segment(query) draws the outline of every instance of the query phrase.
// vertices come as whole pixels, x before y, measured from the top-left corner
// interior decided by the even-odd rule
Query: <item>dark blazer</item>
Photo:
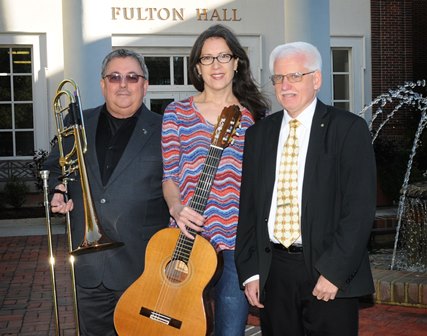
[[[340,110],[324,104],[318,99],[313,119],[306,160],[302,194],[301,215],[302,240],[305,261],[314,282],[320,274],[340,288],[337,297],[353,297],[373,293],[374,289],[368,256],[367,245],[375,215],[376,203],[376,172],[374,154],[369,131],[365,120],[349,112]],[[260,291],[262,295],[269,271],[272,255],[267,225],[275,179],[276,160],[278,141],[284,111],[273,114],[249,128],[246,134],[244,155],[239,218],[235,256],[239,279],[241,283],[256,274],[260,274]]]
[[[154,233],[168,225],[169,215],[167,206],[163,198],[161,185],[162,181],[161,130],[162,118],[142,105],[140,114],[127,146],[109,180],[105,186],[102,185],[100,171],[97,158],[95,140],[98,121],[102,106],[84,111],[85,127],[87,136],[88,148],[85,158],[88,178],[100,225],[104,230],[107,236],[113,240],[123,242],[124,246],[113,249],[86,254],[77,256],[75,267],[77,284],[83,287],[92,288],[98,286],[102,282],[106,288],[117,290],[124,290],[140,276],[144,268],[145,251],[148,241]],[[84,214],[82,202],[82,191],[78,175],[76,181],[69,183],[69,193],[74,203],[74,209],[71,213],[72,236],[74,249],[80,245],[84,236]],[[58,149],[56,145],[52,150],[45,165],[51,172],[50,181],[51,186],[58,184],[58,177],[61,172],[58,163]],[[73,137],[65,137],[64,147],[66,154],[74,141]]]

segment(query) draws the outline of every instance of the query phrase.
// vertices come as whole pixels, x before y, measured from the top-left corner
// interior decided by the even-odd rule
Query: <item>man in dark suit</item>
[[[368,256],[367,245],[375,213],[376,177],[375,160],[369,131],[365,120],[351,113],[323,104],[316,96],[321,84],[321,58],[317,48],[303,41],[277,46],[270,56],[270,69],[277,99],[284,109],[269,116],[249,129],[246,134],[241,191],[240,210],[235,258],[240,280],[250,304],[260,308],[261,325],[264,336],[343,335],[347,336],[358,335],[358,297],[373,293],[374,289]],[[277,183],[282,152],[290,131],[289,120],[298,120],[296,134],[298,151],[297,160],[297,189],[296,194],[299,233],[293,238],[290,246],[281,242],[281,229],[284,234],[288,219],[281,223],[276,222],[278,210],[283,204],[279,198]]]
[[[116,242],[123,242],[123,246],[78,255],[75,262],[76,280],[81,335],[115,335],[113,316],[115,306],[120,296],[141,274],[144,268],[145,251],[148,241],[155,232],[167,226],[169,217],[167,206],[163,198],[161,183],[162,178],[161,135],[161,116],[148,110],[142,102],[148,88],[148,70],[141,55],[130,50],[118,49],[107,55],[103,61],[100,85],[105,99],[105,104],[83,112],[88,151],[85,155],[87,174],[98,219],[105,236]],[[70,200],[66,203],[61,192],[66,192],[64,184],[57,182],[62,172],[59,163],[59,152],[57,146],[52,149],[45,166],[51,173],[50,183],[56,190],[51,202],[52,211],[58,213],[70,213],[72,230],[73,248],[77,248],[83,241],[85,232],[84,219],[83,194],[78,175],[75,182],[68,182],[68,195]],[[64,152],[68,153],[73,146],[74,137],[64,137]]]

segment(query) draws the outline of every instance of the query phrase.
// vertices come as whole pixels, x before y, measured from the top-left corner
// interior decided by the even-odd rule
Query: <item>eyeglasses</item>
[[[216,57],[208,55],[207,56],[203,56],[199,58],[199,62],[203,65],[212,65],[215,59],[220,63],[229,63],[234,56],[235,55],[230,54],[222,53],[224,54],[220,54],[217,56]]]
[[[303,76],[314,73],[317,70],[314,70],[309,72],[303,73],[298,72],[285,74],[285,75],[280,74],[272,75],[270,78],[273,84],[273,85],[278,84],[282,84],[285,78],[286,78],[289,83],[294,83],[302,81]]]
[[[124,79],[126,83],[129,83],[134,84],[138,82],[140,77],[146,79],[146,77],[145,76],[133,73],[128,73],[130,74],[123,75],[119,73],[111,73],[113,74],[106,75],[102,78],[106,78],[108,79],[110,83],[114,83],[114,84],[118,83],[122,83],[123,79]]]

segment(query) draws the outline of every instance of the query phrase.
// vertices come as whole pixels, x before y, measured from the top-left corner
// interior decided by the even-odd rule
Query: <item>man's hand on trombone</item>
[[[68,212],[73,210],[74,205],[72,199],[66,200],[68,199],[67,194],[66,188],[65,188],[64,184],[58,184],[53,191],[53,196],[51,202],[51,209],[53,213],[59,213],[64,214]]]

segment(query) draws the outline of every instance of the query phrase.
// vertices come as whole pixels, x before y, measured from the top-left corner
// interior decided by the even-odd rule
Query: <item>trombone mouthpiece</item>
[[[49,178],[50,171],[48,170],[42,170],[38,173],[40,173],[40,177],[44,180]]]

